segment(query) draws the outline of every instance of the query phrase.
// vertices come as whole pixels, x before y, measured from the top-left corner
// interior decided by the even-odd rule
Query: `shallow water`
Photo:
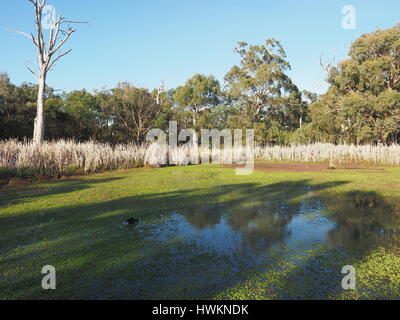
[[[209,205],[194,207],[184,211],[172,212],[164,216],[158,224],[153,225],[149,237],[153,239],[167,243],[171,241],[180,241],[194,246],[198,252],[206,252],[222,254],[230,256],[243,256],[256,258],[264,255],[268,249],[275,249],[282,248],[299,251],[311,249],[317,245],[326,244],[340,247],[350,252],[367,250],[374,246],[383,245],[390,240],[391,235],[398,233],[392,213],[387,205],[381,203],[375,207],[357,207],[356,198],[351,196],[347,199],[336,199],[342,207],[329,210],[329,205],[316,197],[309,191],[307,196],[299,202],[292,203],[283,199],[274,200],[257,198],[240,201],[227,205]]]
[[[330,197],[322,199],[315,195],[311,188],[302,187],[289,195],[263,192],[247,193],[245,197],[226,202],[202,203],[194,203],[182,209],[164,214],[157,223],[140,225],[139,230],[148,241],[158,244],[166,254],[162,258],[158,257],[142,267],[150,271],[158,266],[157,277],[145,283],[150,297],[175,299],[184,296],[192,298],[210,298],[258,276],[273,274],[289,265],[296,265],[300,271],[277,277],[281,279],[283,287],[279,289],[274,285],[268,289],[274,298],[290,299],[307,298],[325,299],[330,296],[336,296],[341,293],[342,267],[354,263],[377,247],[387,246],[394,235],[399,235],[399,222],[395,207],[374,195],[366,193],[348,194],[340,198]],[[160,292],[160,296],[154,296],[154,292]],[[254,289],[246,289],[247,294]]]

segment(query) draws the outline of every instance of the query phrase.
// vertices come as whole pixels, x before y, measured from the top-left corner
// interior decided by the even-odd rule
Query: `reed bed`
[[[255,158],[262,159],[268,161],[293,161],[313,163],[314,162],[331,162],[341,164],[356,164],[366,162],[373,164],[390,165],[400,165],[400,145],[392,145],[388,146],[380,145],[346,145],[344,144],[336,145],[325,143],[314,143],[316,144],[285,146],[276,146],[256,147],[255,152]]]
[[[136,145],[131,144],[111,146],[107,144],[92,142],[81,143],[72,141],[45,142],[42,146],[36,146],[28,141],[6,140],[8,141],[0,141],[0,166],[19,175],[57,175],[80,170],[84,173],[90,173],[102,170],[126,169],[146,164],[156,165],[161,164],[168,164],[168,149],[161,149],[156,146]],[[400,165],[400,145],[379,146],[367,145],[360,146],[350,145],[335,145],[323,143],[317,143],[308,145],[278,146],[257,146],[254,151],[254,157],[261,160],[274,161],[321,162],[327,162],[341,164],[369,162],[373,164],[390,165]],[[190,160],[193,150],[186,146],[181,146],[173,154],[174,164],[182,166],[195,163]],[[246,152],[244,148],[221,151],[221,159],[232,158],[234,163],[246,160]],[[198,155],[205,152],[204,148],[198,148]]]
[[[13,171],[18,175],[22,174],[35,175],[54,175],[81,170],[85,173],[94,172],[100,170],[110,170],[120,168],[130,168],[138,164],[143,163],[146,151],[144,147],[133,145],[118,145],[114,147],[106,144],[91,142],[80,143],[72,141],[66,141],[62,140],[55,142],[45,142],[42,146],[37,146],[30,142],[21,142],[14,140],[10,140],[0,142],[0,166]]]

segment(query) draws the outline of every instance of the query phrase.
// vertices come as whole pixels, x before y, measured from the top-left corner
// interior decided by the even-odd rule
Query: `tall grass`
[[[4,167],[15,172],[19,175],[27,174],[30,175],[54,175],[81,170],[85,173],[94,172],[98,170],[110,170],[120,168],[130,168],[138,164],[143,163],[146,151],[144,147],[133,145],[118,145],[114,147],[106,144],[91,142],[79,143],[72,141],[66,141],[62,140],[55,142],[45,142],[42,146],[37,146],[30,142],[21,142],[14,140],[9,140],[0,142],[0,167]]]
[[[314,144],[304,145],[282,146],[256,147],[255,155],[258,159],[279,161],[286,160],[304,162],[331,162],[343,164],[369,162],[373,164],[392,165],[400,165],[400,145],[389,145],[391,146],[377,145],[336,145],[324,143],[316,143]]]
[[[88,173],[104,170],[110,170],[120,168],[130,168],[147,163],[153,164],[166,163],[166,150],[161,150],[154,147],[140,146],[131,144],[112,146],[105,144],[93,142],[78,143],[73,141],[46,142],[40,147],[36,146],[30,142],[22,142],[14,140],[0,141],[0,166],[19,175],[57,175],[78,170]],[[346,145],[336,145],[321,143],[307,145],[255,147],[255,158],[270,161],[280,161],[284,160],[306,162],[316,162],[353,163],[368,162],[376,164],[400,165],[400,145],[382,146],[366,145],[362,146]],[[191,150],[184,146],[179,148],[173,156],[176,164],[181,166],[190,164],[189,158]],[[243,147],[239,150],[228,149],[226,154],[221,153],[221,157],[231,153],[235,163],[245,160],[245,151]]]

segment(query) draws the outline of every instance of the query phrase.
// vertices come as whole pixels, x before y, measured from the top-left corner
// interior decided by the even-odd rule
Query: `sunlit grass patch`
[[[198,298],[207,299],[218,298],[241,299],[361,298],[398,297],[398,252],[395,244],[389,246],[376,230],[399,230],[398,207],[393,199],[399,198],[400,169],[384,168],[391,174],[366,174],[356,170],[338,170],[323,172],[266,172],[256,171],[250,176],[235,176],[235,170],[208,166],[123,170],[11,188],[2,189],[0,195],[0,283],[0,299],[106,298],[141,299],[149,298],[190,299]],[[57,267],[59,279],[57,291],[44,293],[40,286],[42,266],[52,264]],[[357,292],[342,292],[340,285],[342,277],[341,268],[348,263],[355,266],[359,276]],[[299,239],[290,244],[296,248],[289,248],[287,238],[292,236],[299,223],[308,229],[296,231]],[[333,220],[322,234],[318,234],[320,222],[320,217]],[[140,221],[138,226],[128,227],[122,223],[132,216]],[[368,207],[369,198],[377,200],[377,206]],[[367,211],[357,204],[367,203]],[[358,231],[362,238],[353,238]]]

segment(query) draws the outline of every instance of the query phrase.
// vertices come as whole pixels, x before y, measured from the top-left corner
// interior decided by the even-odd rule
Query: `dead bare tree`
[[[159,106],[161,105],[161,95],[166,92],[165,90],[165,86],[164,81],[161,81],[161,84],[157,90],[155,98],[155,101],[158,107]]]
[[[325,64],[324,60],[323,62],[324,54],[321,54],[320,59],[320,64],[324,71],[328,74],[330,73],[335,66],[336,64],[336,57],[333,57],[331,61],[328,60]]]
[[[61,49],[71,36],[76,30],[71,27],[72,24],[81,23],[86,23],[84,22],[67,21],[60,13],[56,18],[53,11],[50,15],[49,28],[49,36],[46,44],[42,22],[43,16],[43,11],[46,5],[46,0],[28,0],[34,7],[36,30],[36,35],[14,30],[18,33],[32,40],[37,50],[38,68],[37,72],[28,66],[27,67],[30,72],[34,75],[38,82],[37,113],[34,125],[33,142],[39,145],[43,143],[44,139],[45,115],[44,109],[46,97],[45,96],[47,74],[61,58],[70,53],[72,49],[62,52]],[[67,28],[63,28],[65,24]]]

